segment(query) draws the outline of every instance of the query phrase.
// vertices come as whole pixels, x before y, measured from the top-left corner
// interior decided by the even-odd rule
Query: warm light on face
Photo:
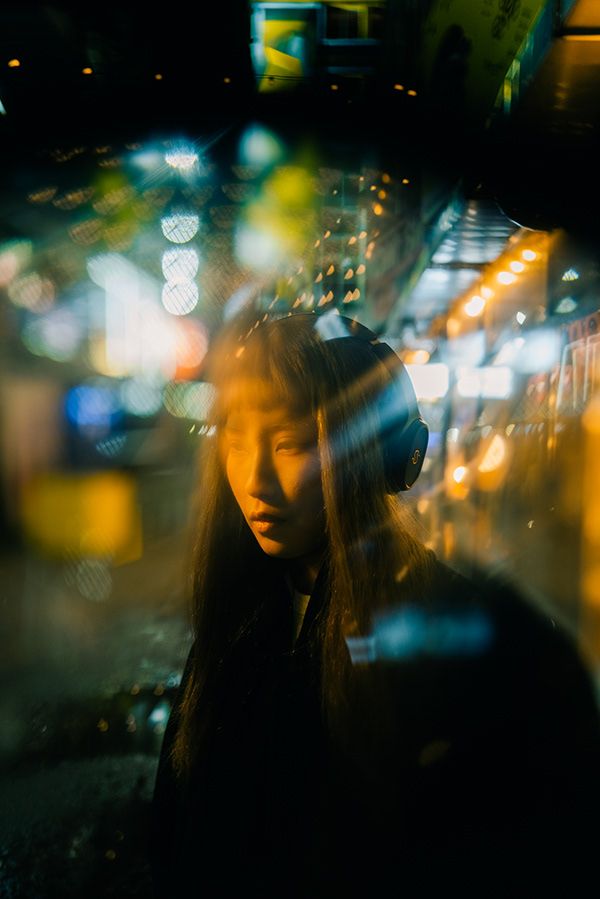
[[[220,436],[220,448],[227,479],[237,503],[254,537],[267,555],[284,559],[297,559],[309,556],[320,550],[325,540],[324,507],[321,484],[316,422],[309,416],[302,416],[273,398],[273,402],[266,401],[258,405],[245,404],[231,411]],[[244,392],[253,395],[247,387]]]

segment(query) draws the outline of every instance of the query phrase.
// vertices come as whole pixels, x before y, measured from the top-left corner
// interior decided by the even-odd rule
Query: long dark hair
[[[278,400],[315,419],[317,423],[326,524],[329,601],[319,629],[322,668],[321,689],[324,718],[332,735],[341,735],[352,716],[355,671],[349,659],[346,637],[368,633],[373,612],[405,598],[418,599],[426,591],[432,571],[432,556],[417,535],[420,526],[399,497],[387,494],[374,399],[387,385],[389,376],[366,342],[356,339],[324,341],[315,327],[316,315],[298,314],[284,318],[237,322],[224,329],[213,349],[209,377],[217,390],[209,424],[215,434],[205,439],[200,458],[197,524],[193,584],[192,623],[195,640],[191,671],[179,708],[172,760],[177,772],[189,773],[198,748],[208,739],[216,700],[215,684],[224,677],[233,647],[251,648],[245,657],[249,666],[268,610],[268,594],[281,579],[283,563],[264,554],[251,533],[229,488],[219,454],[219,434],[232,403],[238,399],[241,385],[264,383]]]

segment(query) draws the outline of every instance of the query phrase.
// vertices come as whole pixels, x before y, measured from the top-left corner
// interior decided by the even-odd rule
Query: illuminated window
[[[331,3],[326,6],[326,20],[325,37],[329,40],[348,40],[381,39],[383,30],[383,15],[384,11],[382,7],[359,3],[351,5],[345,4],[335,4]]]

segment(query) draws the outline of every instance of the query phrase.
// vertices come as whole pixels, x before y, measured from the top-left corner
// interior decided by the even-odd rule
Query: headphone
[[[409,375],[401,359],[389,345],[379,340],[377,336],[365,326],[352,319],[332,312],[319,315],[312,313],[293,313],[314,319],[314,326],[321,339],[327,342],[346,340],[358,340],[369,345],[375,357],[385,368],[389,377],[389,387],[377,397],[377,408],[381,429],[379,437],[382,448],[387,491],[391,494],[407,490],[413,485],[421,471],[429,440],[429,428],[421,417],[415,392]]]

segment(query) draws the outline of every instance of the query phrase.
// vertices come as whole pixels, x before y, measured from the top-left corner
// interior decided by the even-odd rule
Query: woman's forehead
[[[308,435],[316,434],[316,423],[313,417],[309,415],[299,416],[285,406],[277,406],[270,409],[253,406],[242,408],[232,409],[225,420],[225,432],[241,432],[274,433],[280,431],[293,431]]]
[[[221,393],[221,400],[222,408],[226,417],[252,410],[256,412],[287,415],[288,418],[301,418],[306,416],[308,403],[304,397],[292,390],[284,392],[267,380],[254,377],[245,377],[236,379],[225,386]]]

